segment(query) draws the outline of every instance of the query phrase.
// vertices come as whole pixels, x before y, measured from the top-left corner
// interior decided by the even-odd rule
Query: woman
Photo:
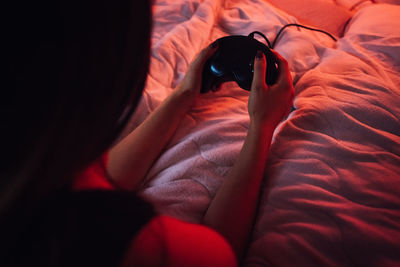
[[[172,218],[156,215],[149,204],[135,196],[134,192],[177,128],[179,123],[199,95],[202,69],[205,62],[218,48],[217,42],[202,50],[193,62],[181,84],[144,122],[117,145],[112,146],[138,103],[144,86],[149,64],[151,21],[151,8],[148,1],[88,1],[77,4],[72,1],[42,3],[32,2],[22,8],[16,3],[8,3],[6,20],[14,26],[4,33],[6,48],[4,57],[8,68],[6,75],[7,91],[2,103],[3,149],[6,159],[2,161],[0,210],[2,266],[117,266],[145,265],[150,266],[233,266],[242,257],[254,218],[264,167],[274,129],[288,111],[292,100],[293,88],[287,62],[278,55],[279,78],[274,86],[265,85],[266,60],[262,52],[256,55],[253,83],[249,101],[250,127],[239,158],[204,215],[203,226],[185,223]]]

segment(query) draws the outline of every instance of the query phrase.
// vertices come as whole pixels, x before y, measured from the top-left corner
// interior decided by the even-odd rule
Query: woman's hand
[[[198,54],[194,60],[190,65],[188,70],[183,80],[178,86],[175,91],[175,93],[179,94],[185,97],[185,101],[190,107],[194,103],[195,99],[200,95],[200,89],[202,81],[202,74],[205,62],[213,55],[213,53],[217,50],[218,44],[216,41],[204,49]]]
[[[291,107],[294,94],[294,90],[292,80],[287,61],[275,51],[271,50],[277,56],[278,72],[277,82],[272,85],[267,85],[265,79],[267,64],[265,56],[260,50],[257,54],[254,63],[254,73],[249,100],[248,107],[251,122],[259,126],[270,125],[275,128],[280,121],[287,115]]]

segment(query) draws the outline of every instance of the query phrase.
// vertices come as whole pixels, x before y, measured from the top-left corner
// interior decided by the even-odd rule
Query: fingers
[[[281,84],[288,82],[292,83],[291,82],[291,76],[289,68],[288,63],[281,55],[274,50],[271,49],[271,53],[272,51],[275,55],[277,59],[278,71],[278,78],[276,84],[280,85]]]
[[[206,61],[214,54],[218,47],[218,42],[216,41],[214,42],[205,48],[199,53],[195,59],[192,64],[192,67],[196,69],[202,69]]]
[[[251,89],[255,89],[256,90],[262,88],[267,88],[265,81],[266,74],[267,64],[265,56],[263,52],[259,50],[256,55],[254,62],[254,71],[252,84]]]
[[[179,86],[179,88],[183,88],[188,91],[200,92],[201,88],[202,81],[202,77],[204,66],[206,62],[216,51],[218,47],[218,43],[217,41],[200,51],[200,52],[191,63],[182,81]],[[212,89],[216,90],[215,88]]]
[[[271,50],[275,55],[277,59],[278,70],[279,74],[278,75],[278,79],[273,88],[286,88],[291,91],[290,92],[290,100],[291,102],[294,96],[294,89],[291,75],[288,63],[280,54],[275,51],[271,49]]]

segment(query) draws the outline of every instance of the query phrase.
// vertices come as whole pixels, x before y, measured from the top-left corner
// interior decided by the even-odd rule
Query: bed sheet
[[[400,9],[382,4],[361,9],[352,19],[344,36],[337,43],[337,47],[325,49],[317,65],[302,76],[296,85],[295,111],[282,127],[274,142],[266,173],[267,177],[255,232],[247,261],[247,265],[311,266],[398,266],[400,262],[400,145],[400,85],[399,81],[400,53]]]
[[[337,43],[322,34],[294,28],[287,29],[275,49],[288,60],[296,91],[294,104],[296,109],[275,131],[271,152],[267,165],[258,215],[245,262],[246,266],[339,266],[394,266],[400,264],[400,175],[400,16],[400,7],[395,5],[365,3],[355,11]],[[153,203],[159,212],[191,222],[199,222],[213,196],[237,157],[243,143],[249,124],[247,109],[248,92],[241,89],[234,82],[223,84],[220,91],[203,95],[185,118],[171,142],[149,172],[140,194]],[[126,131],[133,129],[170,93],[182,79],[189,64],[200,49],[219,37],[235,34],[246,35],[255,30],[262,31],[271,39],[284,24],[298,22],[297,18],[268,2],[260,0],[225,1],[209,0],[155,1],[154,6],[154,25],[150,71],[143,98]]]

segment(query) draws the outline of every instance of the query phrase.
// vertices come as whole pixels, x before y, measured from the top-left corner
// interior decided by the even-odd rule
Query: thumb
[[[264,53],[260,50],[258,50],[254,61],[254,71],[251,89],[258,90],[264,88],[266,88],[265,77],[266,79],[266,72],[267,64],[266,59]]]

